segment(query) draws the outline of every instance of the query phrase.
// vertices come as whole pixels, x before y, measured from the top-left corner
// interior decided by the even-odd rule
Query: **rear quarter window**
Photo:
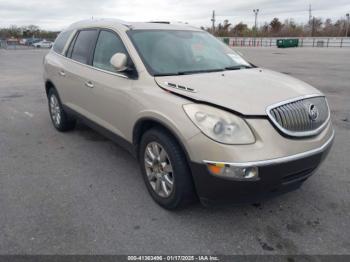
[[[72,32],[71,30],[69,31],[65,31],[60,33],[56,39],[53,46],[53,49],[56,53],[61,54],[62,54],[64,48]]]

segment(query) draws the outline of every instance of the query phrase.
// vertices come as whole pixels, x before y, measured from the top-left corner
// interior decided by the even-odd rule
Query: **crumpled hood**
[[[195,100],[199,102],[209,102],[235,111],[245,115],[266,115],[266,108],[271,105],[282,101],[310,94],[318,94],[323,95],[318,90],[304,82],[283,74],[268,70],[259,68],[245,69],[232,71],[187,75],[175,76],[165,76],[155,77],[155,81],[163,88]],[[174,85],[180,86],[180,88],[175,87]],[[183,90],[184,87],[190,90]],[[193,88],[194,92],[190,92]]]

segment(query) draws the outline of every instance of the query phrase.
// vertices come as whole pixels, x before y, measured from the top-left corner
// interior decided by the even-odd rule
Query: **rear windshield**
[[[206,32],[200,31],[161,30],[160,30],[129,30],[128,34],[139,53],[150,74],[155,76],[166,75],[193,74],[195,73],[233,70],[245,68],[251,68],[251,65],[235,52],[213,36]]]

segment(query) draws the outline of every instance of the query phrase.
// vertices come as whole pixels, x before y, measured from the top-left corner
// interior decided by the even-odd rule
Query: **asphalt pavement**
[[[42,60],[47,50],[0,50],[0,254],[304,254],[350,254],[350,63],[350,49],[312,49],[238,48],[240,52],[252,63],[297,77],[320,89],[328,98],[332,112],[333,123],[336,131],[336,138],[329,156],[315,175],[308,180],[301,189],[257,205],[230,206],[211,208],[205,208],[198,204],[177,212],[166,211],[153,202],[146,189],[135,159],[120,147],[82,124],[78,125],[75,131],[63,134],[56,131],[50,122],[42,77]]]

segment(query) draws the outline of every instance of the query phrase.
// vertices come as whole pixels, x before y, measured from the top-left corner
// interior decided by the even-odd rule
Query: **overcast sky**
[[[210,26],[211,11],[215,9],[217,16],[217,23],[227,19],[232,23],[237,23],[241,21],[250,25],[254,23],[253,9],[260,8],[259,19],[260,26],[266,21],[270,21],[273,17],[278,17],[282,20],[289,18],[295,18],[295,22],[306,22],[308,19],[308,7],[311,2],[314,16],[319,17],[337,19],[341,17],[345,17],[346,13],[350,12],[350,0],[291,0],[287,1],[277,0],[5,0],[0,0],[0,27],[8,26],[12,24],[21,25],[35,24],[44,29],[59,30],[78,20],[96,18],[117,18],[129,21],[146,21],[155,20],[178,21],[187,22],[196,26]]]

